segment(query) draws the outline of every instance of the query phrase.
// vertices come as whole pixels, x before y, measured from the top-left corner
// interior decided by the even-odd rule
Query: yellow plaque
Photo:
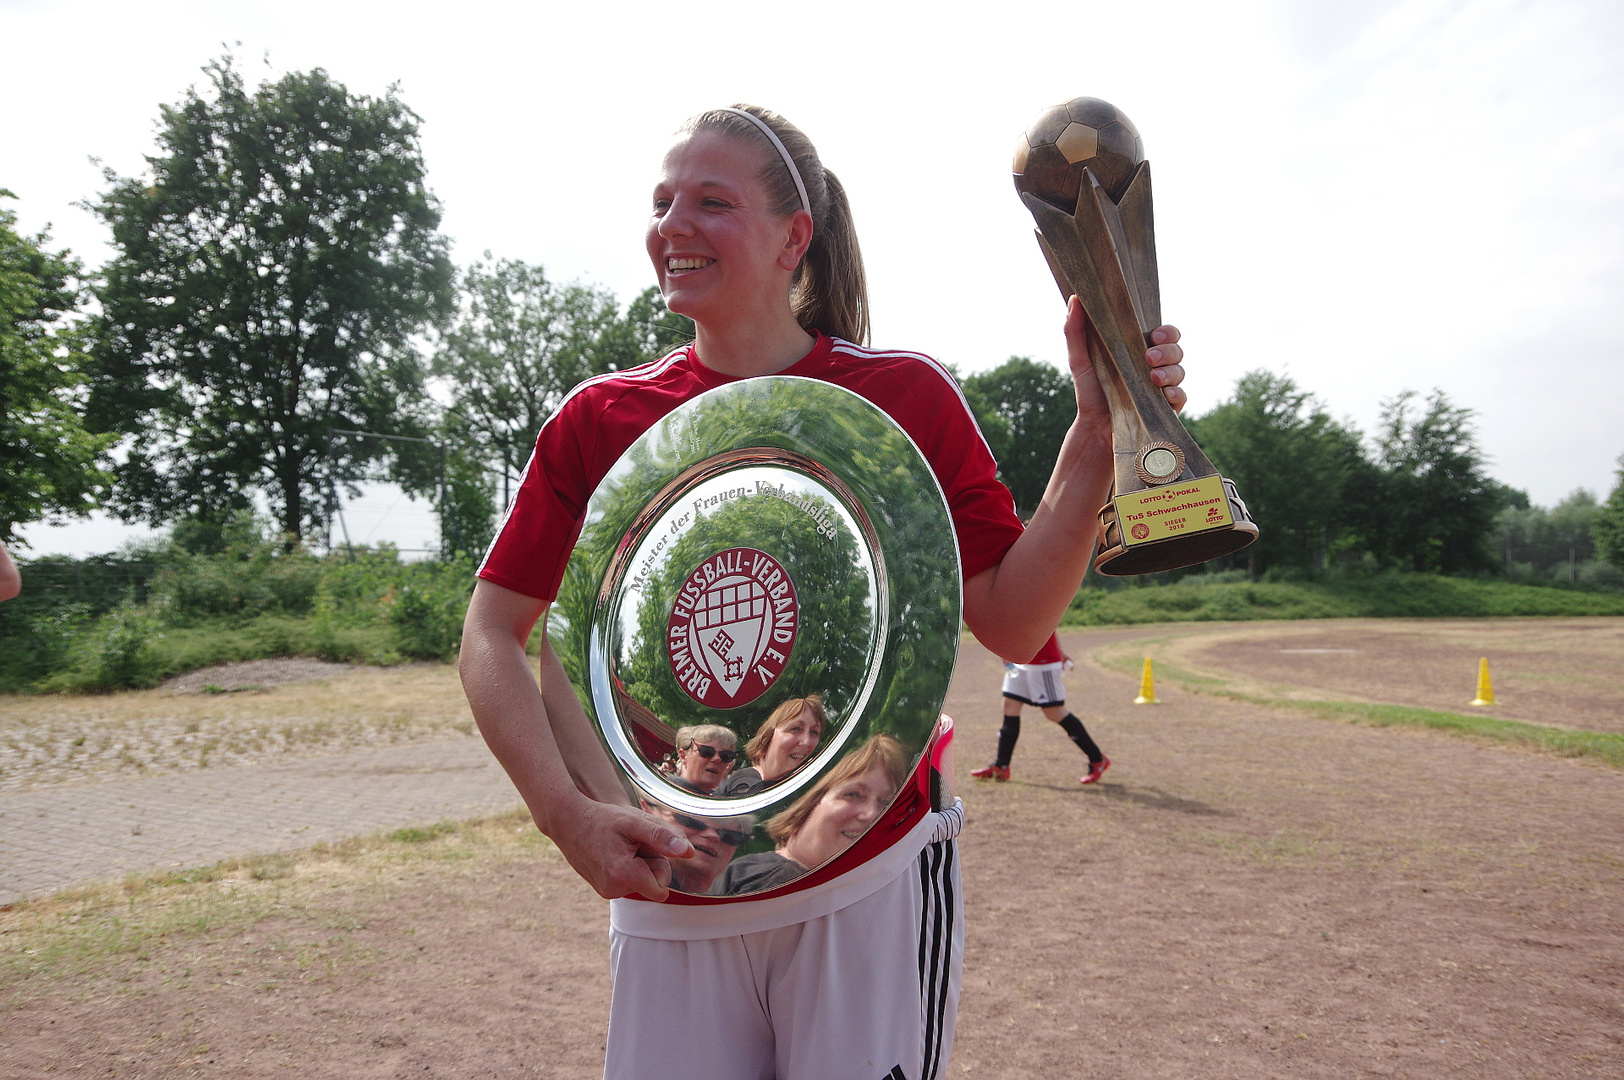
[[[1117,496],[1113,500],[1123,532],[1122,542],[1128,547],[1163,540],[1180,535],[1205,531],[1233,524],[1233,518],[1220,475],[1212,475],[1195,480],[1175,483]]]

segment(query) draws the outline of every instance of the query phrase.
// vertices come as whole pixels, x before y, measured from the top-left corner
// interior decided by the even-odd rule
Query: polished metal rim
[[[813,379],[775,376],[740,381],[696,396],[659,421],[623,454],[593,494],[548,630],[595,726],[634,797],[693,817],[752,823],[750,842],[738,854],[772,849],[758,823],[788,807],[862,741],[878,733],[894,736],[912,755],[923,751],[943,701],[957,654],[962,600],[956,537],[941,489],[919,449],[882,410],[848,390]],[[680,681],[672,651],[684,577],[733,551],[757,552],[793,582],[795,638],[785,655],[761,644],[774,616],[746,621],[745,585],[703,593],[717,619],[736,617],[746,643],[726,662],[729,680],[738,660],[760,659],[740,680],[724,681],[719,667],[699,698]],[[727,798],[687,789],[662,770],[658,752],[685,724],[715,724],[734,732],[740,751],[777,702],[816,692],[830,710],[830,721],[814,753],[794,773],[760,790]],[[758,681],[767,688],[744,701]]]

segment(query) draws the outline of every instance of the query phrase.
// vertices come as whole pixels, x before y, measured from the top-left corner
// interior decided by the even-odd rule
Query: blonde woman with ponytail
[[[590,495],[619,454],[665,414],[699,393],[741,379],[782,373],[827,381],[863,396],[890,415],[920,447],[946,494],[960,546],[966,624],[993,653],[1028,658],[1043,647],[1082,579],[1112,471],[1111,420],[1087,356],[1085,318],[1074,298],[1063,329],[1079,408],[1040,507],[1024,530],[961,393],[942,365],[918,353],[870,348],[867,284],[846,191],[803,133],[780,115],[755,106],[739,105],[701,113],[679,130],[654,186],[645,243],[667,306],[696,323],[695,341],[646,366],[593,378],[576,388],[542,429],[517,495],[481,568],[465,626],[461,662],[464,686],[483,735],[528,804],[537,825],[611,907],[613,997],[605,1076],[737,1080],[904,1077],[913,1080],[943,1076],[951,1047],[963,940],[956,844],[961,803],[911,822],[904,838],[844,874],[798,890],[793,881],[758,898],[714,906],[666,905],[673,861],[694,854],[685,834],[630,802],[545,637],[538,682],[528,670],[524,646],[554,598]],[[966,312],[975,312],[975,276],[989,270],[967,240],[921,235],[922,257],[959,268]],[[1177,330],[1163,326],[1146,357],[1173,406],[1184,402]]]

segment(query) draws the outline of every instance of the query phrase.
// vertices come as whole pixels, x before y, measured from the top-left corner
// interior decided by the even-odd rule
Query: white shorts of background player
[[[1006,662],[1002,692],[1004,696],[1016,699],[1026,704],[1042,708],[1063,705],[1067,698],[1061,676],[1064,664],[1060,662],[1037,664],[1015,664]]]

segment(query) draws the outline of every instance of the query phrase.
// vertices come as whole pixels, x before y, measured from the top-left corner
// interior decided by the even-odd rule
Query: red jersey
[[[516,494],[478,571],[480,578],[549,603],[555,598],[593,491],[624,451],[667,413],[701,393],[739,380],[705,367],[688,344],[650,364],[589,379],[576,387],[542,428]],[[956,382],[939,363],[921,354],[870,349],[820,334],[810,353],[780,374],[816,379],[848,389],[879,407],[907,433],[926,458],[946,497],[959,543],[962,574],[967,579],[998,564],[1022,531],[1009,490],[997,479],[995,461]]]
[[[1024,665],[1036,665],[1063,662],[1065,658],[1060,646],[1056,635],[1052,634],[1050,638],[1038,653],[1029,660],[1018,662]]]

